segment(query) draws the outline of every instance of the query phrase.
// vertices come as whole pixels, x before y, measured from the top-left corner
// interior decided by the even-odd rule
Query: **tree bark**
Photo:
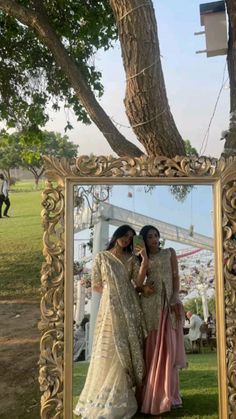
[[[37,190],[38,188],[39,180],[42,175],[43,175],[44,171],[44,167],[43,167],[38,171],[34,166],[28,165],[30,166],[26,166],[26,167],[33,175],[35,179],[35,189]]]
[[[228,63],[228,67],[230,86],[230,118],[229,129],[226,138],[223,155],[227,156],[232,155],[236,155],[236,0],[226,0],[226,3],[228,15],[229,28],[228,51],[227,59]]]
[[[126,112],[131,125],[138,139],[144,146],[148,154],[153,155],[164,155],[172,158],[175,154],[185,155],[184,142],[179,133],[170,110],[167,97],[161,63],[157,27],[153,5],[151,0],[110,0],[110,4],[113,10],[118,27],[119,38],[121,44],[123,61],[126,74],[126,92],[125,101]]]
[[[14,17],[23,24],[34,30],[42,42],[49,48],[53,55],[55,60],[69,80],[75,92],[91,119],[97,126],[107,140],[112,149],[120,156],[128,155],[133,156],[140,156],[144,153],[137,147],[126,139],[117,129],[103,109],[99,104],[90,88],[84,79],[82,74],[79,69],[78,65],[72,59],[67,52],[56,33],[51,26],[46,14],[41,5],[38,10],[31,10],[22,6],[14,1],[10,0],[0,0],[0,10],[1,10]]]

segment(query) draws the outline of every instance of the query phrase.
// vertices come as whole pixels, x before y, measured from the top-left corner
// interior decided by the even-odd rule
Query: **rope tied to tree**
[[[142,69],[142,70],[135,74],[126,78],[126,82],[142,74],[144,75],[145,71],[153,66],[158,62],[159,62],[159,59],[156,59],[153,63],[146,67]]]
[[[164,110],[152,118],[146,121],[136,124],[131,126],[131,128],[135,128],[149,123],[161,116],[163,113],[167,111],[167,106]]]
[[[142,3],[141,5],[137,6],[134,8],[128,11],[122,16],[117,20],[119,22],[129,15],[131,13],[142,7],[149,6],[150,8],[151,4],[152,3],[145,2],[147,3]]]
[[[147,124],[151,122],[159,117],[165,112],[166,112],[168,108],[166,107],[163,111],[156,115],[152,118],[146,121],[130,126],[119,123],[115,121],[113,117],[110,117],[111,120],[116,126],[130,129],[133,128]],[[105,135],[114,135],[115,137],[115,134],[110,132],[102,132],[104,136]]]

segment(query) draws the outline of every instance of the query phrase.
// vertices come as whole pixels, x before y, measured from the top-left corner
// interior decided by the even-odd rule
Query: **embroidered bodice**
[[[158,329],[161,310],[164,304],[164,303],[168,305],[173,292],[172,277],[171,254],[170,249],[163,249],[157,253],[149,256],[149,262],[147,271],[147,275],[146,284],[148,284],[154,288],[156,292],[152,296],[148,297],[141,296],[141,303],[148,331]]]

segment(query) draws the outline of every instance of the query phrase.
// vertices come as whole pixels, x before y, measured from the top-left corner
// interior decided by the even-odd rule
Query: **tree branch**
[[[34,30],[43,43],[49,48],[56,62],[69,80],[77,96],[89,115],[91,119],[97,126],[107,140],[112,149],[120,156],[128,155],[137,157],[143,154],[141,150],[129,141],[119,132],[106,113],[97,101],[93,93],[86,82],[78,66],[75,62],[69,55],[59,38],[50,24],[47,16],[45,10],[42,11],[42,3],[36,11],[22,6],[12,0],[0,0],[0,9],[18,20],[23,24]]]

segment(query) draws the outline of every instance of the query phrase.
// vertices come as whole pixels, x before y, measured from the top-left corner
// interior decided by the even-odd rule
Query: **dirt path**
[[[39,419],[40,416],[39,411],[40,397],[38,381],[38,370],[39,348],[40,335],[38,329],[38,322],[40,319],[40,310],[38,301],[31,301],[18,300],[10,301],[0,301],[0,317],[1,321],[0,336],[0,419]]]

